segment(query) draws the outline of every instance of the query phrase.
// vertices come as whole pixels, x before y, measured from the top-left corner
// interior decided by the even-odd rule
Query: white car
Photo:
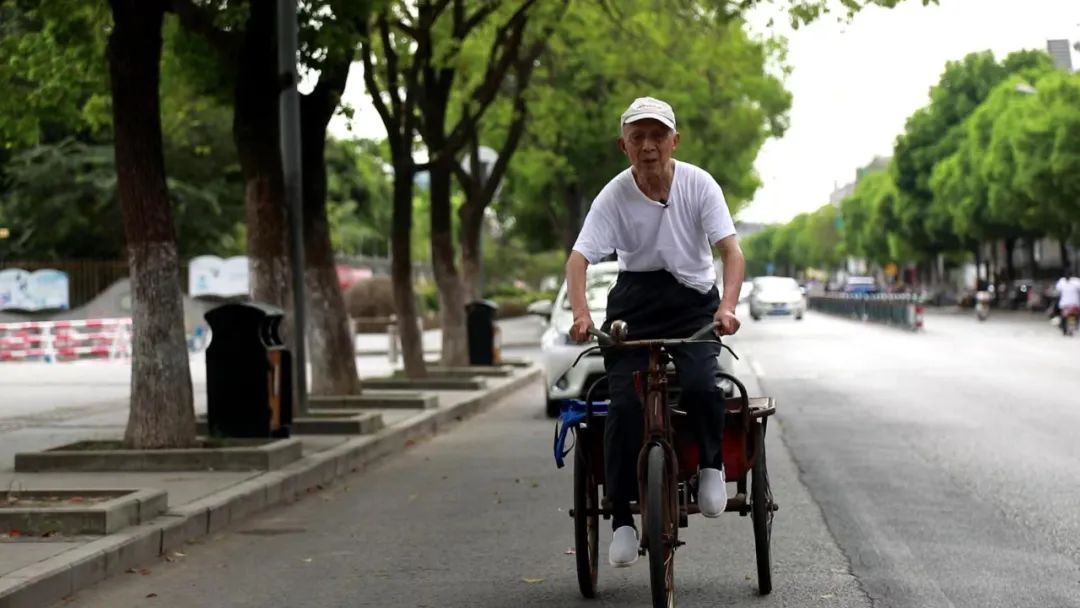
[[[583,350],[595,344],[576,344],[570,338],[568,333],[573,319],[564,281],[554,301],[536,302],[529,306],[529,311],[547,319],[541,339],[542,362],[547,378],[547,416],[552,417],[558,416],[562,401],[568,399],[583,399],[604,400],[608,399],[603,358],[600,352],[594,352],[584,357],[573,367],[574,362]],[[605,318],[608,293],[614,285],[618,275],[618,262],[602,262],[588,267],[586,281],[586,297],[595,326],[600,327]],[[732,369],[730,353],[724,350],[720,356],[721,369],[728,372]],[[728,381],[723,381],[721,387],[729,396],[735,389]]]
[[[752,282],[753,286],[750,297],[750,310],[751,316],[756,322],[764,316],[783,315],[793,315],[796,320],[802,319],[806,309],[806,299],[799,285],[793,278],[785,277],[766,276],[754,278]]]

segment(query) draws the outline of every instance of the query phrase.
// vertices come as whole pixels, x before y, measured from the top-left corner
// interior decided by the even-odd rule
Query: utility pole
[[[290,229],[290,240],[292,287],[294,303],[293,332],[294,338],[293,371],[294,400],[296,413],[302,416],[307,414],[307,364],[305,335],[306,325],[305,294],[305,272],[303,222],[302,179],[300,149],[300,125],[298,83],[296,64],[298,41],[297,0],[278,0],[277,30],[278,40],[278,63],[280,90],[280,143],[284,178],[285,198]]]

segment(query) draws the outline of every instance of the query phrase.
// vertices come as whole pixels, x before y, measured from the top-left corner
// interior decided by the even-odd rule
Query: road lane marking
[[[760,363],[756,360],[750,360],[750,366],[754,373],[758,378],[762,378],[766,376],[765,372],[763,368]]]

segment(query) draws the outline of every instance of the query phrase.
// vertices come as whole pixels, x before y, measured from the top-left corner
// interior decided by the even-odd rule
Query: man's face
[[[660,174],[668,164],[679,141],[679,134],[662,123],[653,119],[643,119],[623,126],[623,135],[618,139],[620,148],[628,157],[637,174],[652,175]]]

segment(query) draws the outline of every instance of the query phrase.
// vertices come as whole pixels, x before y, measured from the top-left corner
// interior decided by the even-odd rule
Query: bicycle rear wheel
[[[675,531],[672,523],[674,519],[670,510],[670,485],[673,481],[667,473],[666,451],[659,445],[650,446],[648,454],[646,520],[645,525],[647,548],[649,559],[652,602],[654,608],[672,608],[674,604],[673,566]]]
[[[579,443],[575,448],[574,485],[574,507],[575,547],[578,581],[581,594],[587,598],[595,597],[598,575],[598,536],[599,514],[598,487],[588,455],[587,443],[583,435],[579,435]]]
[[[753,423],[753,440],[757,448],[757,457],[752,465],[751,478],[751,517],[753,521],[759,589],[761,595],[769,594],[772,588],[771,575],[771,529],[773,517],[773,498],[767,472],[765,453],[764,421],[758,420]]]

